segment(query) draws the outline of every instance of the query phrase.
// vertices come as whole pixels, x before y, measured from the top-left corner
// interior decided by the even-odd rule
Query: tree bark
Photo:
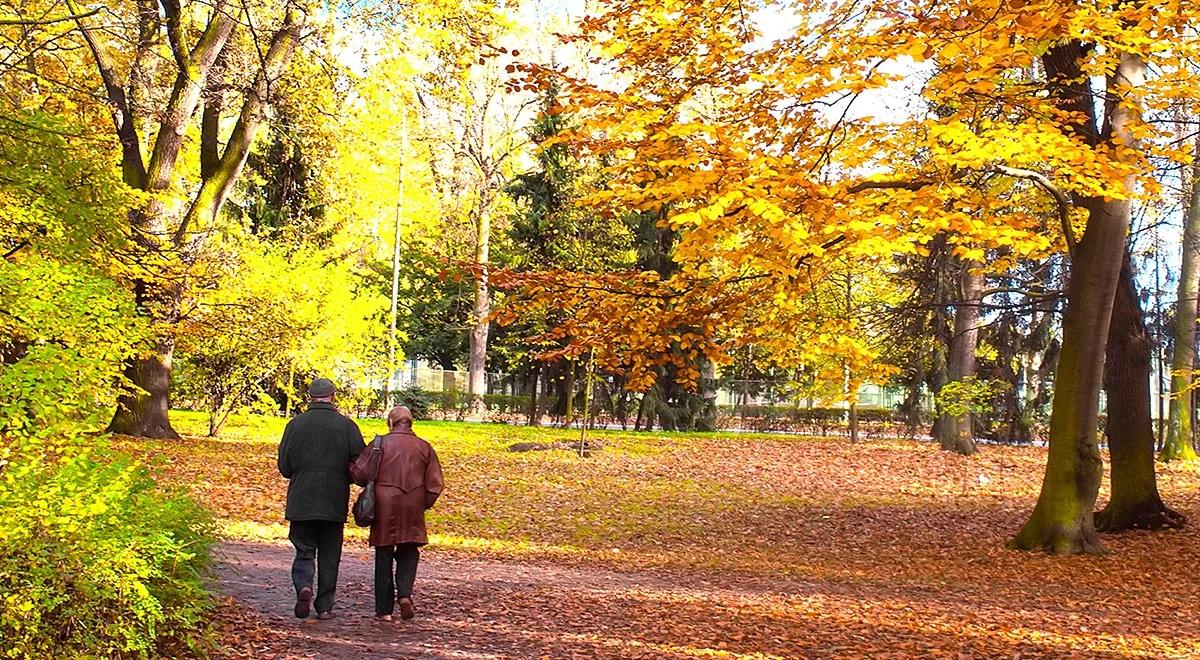
[[[147,173],[141,149],[141,143],[137,130],[136,119],[130,97],[120,82],[113,59],[104,42],[100,41],[87,18],[91,14],[84,14],[73,0],[68,0],[67,5],[71,12],[78,16],[75,21],[88,45],[104,84],[108,103],[113,117],[114,128],[122,147],[122,156],[121,160],[123,181],[132,188],[146,189]]]
[[[1197,298],[1200,293],[1200,162],[1193,163],[1191,192],[1184,227],[1181,265],[1177,294],[1176,312],[1173,327],[1173,351],[1171,363],[1171,390],[1166,439],[1159,457],[1163,462],[1175,460],[1194,461],[1198,458],[1193,445],[1192,406],[1191,387],[1195,365],[1195,352],[1197,313]],[[1200,157],[1200,139],[1198,137],[1196,155]]]
[[[915,438],[920,427],[924,420],[923,407],[922,386],[926,380],[927,374],[925,364],[925,344],[923,340],[919,345],[915,361],[915,372],[906,387],[906,396],[901,408],[905,418],[907,433],[910,438]]]
[[[949,373],[947,365],[947,351],[940,339],[935,341],[932,351],[931,363],[931,369],[928,375],[930,390],[936,401],[942,389],[949,381]],[[940,429],[944,419],[940,416],[934,416],[930,428],[930,436],[934,438],[941,438],[941,433]]]
[[[1063,345],[1059,360],[1050,424],[1049,454],[1041,492],[1030,519],[1009,545],[1018,549],[1042,548],[1057,554],[1095,553],[1103,550],[1094,528],[1093,509],[1100,485],[1102,465],[1097,443],[1099,391],[1103,379],[1104,353],[1129,217],[1128,201],[1108,202],[1094,200],[1091,207],[1088,227],[1078,247],[1068,289],[1068,298],[1063,321]]]
[[[1075,250],[1063,322],[1063,345],[1059,360],[1050,425],[1049,454],[1041,492],[1030,518],[1008,546],[1018,549],[1042,548],[1057,554],[1092,553],[1104,552],[1094,528],[1093,510],[1102,475],[1102,464],[1097,443],[1099,390],[1103,382],[1105,351],[1114,300],[1130,224],[1131,204],[1129,200],[1089,198],[1080,201],[1089,214],[1087,227]],[[1052,48],[1045,58],[1050,83],[1069,87],[1088,80],[1080,71],[1084,49],[1075,41]],[[1108,140],[1120,149],[1131,150],[1136,144],[1131,128],[1138,118],[1139,106],[1136,98],[1126,98],[1110,105]],[[1145,65],[1139,56],[1124,51],[1109,84],[1110,91],[1122,87],[1135,90],[1144,84]],[[1128,190],[1134,189],[1134,178],[1132,174],[1124,181]],[[1079,104],[1077,96],[1067,99]],[[1090,105],[1090,94],[1084,106]]]
[[[1103,532],[1117,532],[1129,529],[1181,528],[1186,518],[1164,505],[1157,490],[1155,474],[1154,437],[1150,394],[1151,348],[1135,287],[1129,258],[1126,254],[1121,270],[1108,337],[1104,383],[1108,403],[1106,432],[1111,458],[1111,496],[1108,505],[1094,516],[1096,529]]]
[[[224,88],[221,78],[224,72],[227,59],[223,51],[215,63],[213,72],[207,78],[203,95],[203,106],[201,118],[200,155],[200,175],[202,180],[209,178],[215,173],[219,165],[221,156],[219,139],[221,116],[224,109]]]
[[[124,373],[125,377],[140,388],[135,392],[126,392],[119,397],[117,410],[106,432],[142,437],[165,439],[176,439],[180,437],[169,422],[169,387],[174,345],[169,340],[160,338],[156,341],[151,354],[136,358],[127,365]]]
[[[959,279],[960,289],[959,301],[955,308],[953,331],[950,342],[949,357],[946,367],[948,380],[953,383],[975,378],[976,372],[975,351],[978,343],[981,302],[984,282],[982,274],[975,270],[979,265],[971,263],[962,263]],[[972,415],[969,411],[960,415],[943,414],[937,426],[937,435],[941,449],[955,452],[964,455],[973,455],[977,450],[973,434]]]

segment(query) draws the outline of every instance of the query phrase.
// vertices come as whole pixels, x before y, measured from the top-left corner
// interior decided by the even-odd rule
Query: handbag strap
[[[371,464],[370,476],[369,481],[374,482],[377,477],[381,455],[381,446],[382,436],[376,435],[371,444],[372,456],[370,460]]]

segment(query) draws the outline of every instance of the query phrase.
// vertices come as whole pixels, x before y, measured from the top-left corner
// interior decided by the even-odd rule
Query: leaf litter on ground
[[[429,517],[432,539],[426,562],[487,563],[503,594],[455,582],[442,596],[448,630],[460,630],[464,649],[488,650],[471,639],[485,631],[501,658],[545,651],[553,657],[863,657],[1188,657],[1200,655],[1197,628],[1200,545],[1195,525],[1172,532],[1137,532],[1105,537],[1106,556],[1057,557],[1005,550],[1004,543],[1023,523],[1038,495],[1046,450],[1032,447],[989,446],[968,459],[916,441],[875,440],[854,444],[842,439],[732,435],[599,432],[594,436],[604,448],[583,458],[567,450],[509,453],[508,444],[528,439],[566,443],[578,430],[516,428],[496,424],[417,423],[417,432],[434,444],[444,465],[448,489]],[[228,539],[269,544],[286,556],[286,524],[282,517],[286,482],[275,472],[275,449],[284,421],[256,419],[222,439],[188,438],[172,443],[127,440],[172,481],[188,487],[216,514]],[[222,619],[225,652],[234,657],[286,656],[292,623],[229,607],[239,615]],[[1200,472],[1194,466],[1168,465],[1159,466],[1159,488],[1168,504],[1196,521],[1200,518]],[[369,563],[364,533],[353,528],[346,539],[348,560]],[[535,579],[557,569],[576,571],[573,583],[540,586]],[[521,633],[521,644],[502,642],[506,625]],[[198,433],[203,420],[184,417],[179,426]],[[383,431],[378,421],[365,421],[364,435]],[[454,648],[454,638],[442,636],[439,649]],[[578,589],[595,572],[598,586]]]

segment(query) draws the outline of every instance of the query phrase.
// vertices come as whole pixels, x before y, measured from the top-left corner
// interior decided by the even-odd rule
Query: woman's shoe
[[[393,619],[392,615],[388,614],[378,615],[374,615],[376,620],[382,622],[391,622]]]
[[[403,620],[410,620],[415,617],[415,612],[412,599],[408,597],[399,598],[398,602],[400,609],[400,615]]]

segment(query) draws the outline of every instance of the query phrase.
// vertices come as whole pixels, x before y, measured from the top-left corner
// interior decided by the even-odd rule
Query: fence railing
[[[645,395],[623,391],[607,378],[596,379],[587,417],[593,426],[616,428],[694,428],[706,426],[724,430],[806,433],[826,435],[848,432],[848,406],[843,402],[826,403],[794,394],[784,382],[759,380],[727,380],[720,383],[706,424],[697,418],[703,412],[671,407],[672,403],[646,399]],[[583,379],[576,381],[570,406],[565,400],[566,394],[561,384],[549,388],[544,380],[536,380],[503,373],[486,374],[487,392],[475,403],[467,394],[467,372],[416,366],[398,370],[387,384],[388,400],[378,399],[378,408],[364,413],[379,413],[392,404],[402,403],[419,408],[424,416],[434,419],[476,419],[513,424],[578,425],[583,421]],[[857,401],[859,432],[866,436],[913,434],[909,421],[896,411],[907,395],[902,389],[866,384],[859,389]],[[922,404],[927,413],[932,409],[932,400],[928,396]],[[375,386],[382,396],[384,390],[382,381]]]

